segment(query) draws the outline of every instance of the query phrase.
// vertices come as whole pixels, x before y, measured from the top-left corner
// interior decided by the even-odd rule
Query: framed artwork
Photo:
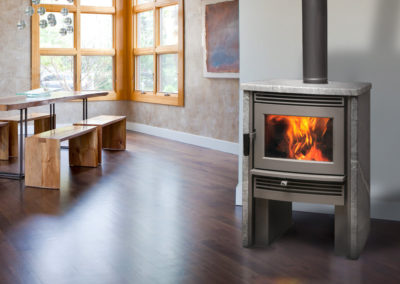
[[[203,0],[203,37],[204,69],[204,76],[210,78],[239,78],[240,65],[239,64],[239,16],[239,0]]]

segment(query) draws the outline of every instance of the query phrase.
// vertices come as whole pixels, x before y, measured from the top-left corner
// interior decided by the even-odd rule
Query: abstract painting
[[[204,24],[203,27],[204,65],[204,76],[214,78],[239,78],[239,0],[204,0],[203,15]]]

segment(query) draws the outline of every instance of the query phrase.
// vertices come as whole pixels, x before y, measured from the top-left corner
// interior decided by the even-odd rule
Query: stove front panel
[[[295,105],[287,105],[260,103],[254,103],[254,125],[256,133],[254,157],[254,168],[259,169],[312,174],[344,175],[344,147],[345,143],[344,132],[344,107],[330,107]]]

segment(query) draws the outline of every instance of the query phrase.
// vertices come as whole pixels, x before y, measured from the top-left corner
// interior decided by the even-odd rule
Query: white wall
[[[329,0],[329,79],[340,81],[368,81],[373,83],[371,124],[372,130],[371,178],[372,216],[378,218],[400,220],[400,28],[400,0]],[[289,78],[300,79],[302,75],[301,1],[302,0],[246,0],[240,2],[241,62],[241,82],[273,78]],[[326,207],[297,205],[298,209],[313,211],[324,211]]]

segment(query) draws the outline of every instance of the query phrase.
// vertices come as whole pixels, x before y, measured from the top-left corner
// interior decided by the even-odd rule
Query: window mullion
[[[81,17],[80,0],[76,0],[77,11],[76,12],[75,18],[74,39],[74,43],[77,54],[75,58],[75,88],[77,91],[81,91],[81,58]]]
[[[31,89],[35,89],[40,87],[40,31],[39,24],[40,18],[39,16],[36,12],[32,17],[31,21],[32,37],[32,44],[31,42],[32,47],[31,66],[32,66],[31,79]]]
[[[154,84],[154,95],[158,94],[157,93],[158,87],[158,58],[156,50],[160,43],[160,39],[159,34],[160,36],[159,25],[159,9],[158,9],[155,4],[153,9],[154,21],[154,29],[153,27],[154,35],[154,54],[153,52],[154,58]]]

